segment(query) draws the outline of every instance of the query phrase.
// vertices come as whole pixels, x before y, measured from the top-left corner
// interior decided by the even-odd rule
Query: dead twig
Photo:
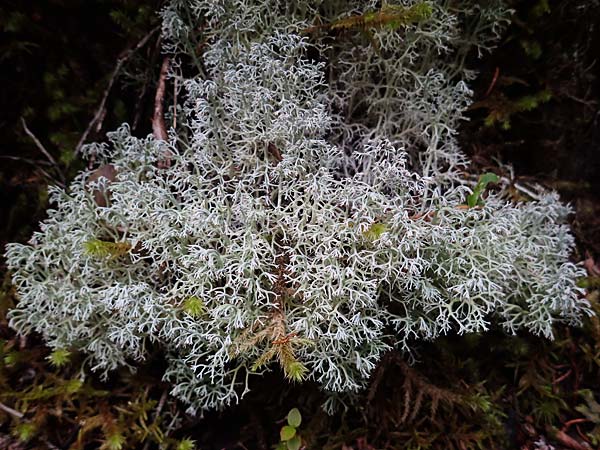
[[[143,99],[145,98],[150,82],[153,78],[151,73],[156,64],[157,58],[160,54],[161,42],[161,37],[159,36],[151,53],[150,57],[150,61],[148,65],[149,68],[146,72],[143,85],[136,102],[135,115],[132,127],[133,130],[136,130],[139,124],[143,110],[142,105]]]
[[[21,419],[24,417],[24,414],[0,402],[0,409],[16,418]]]
[[[44,444],[47,446],[48,450],[58,450],[60,449],[47,440],[43,440]]]
[[[148,41],[161,27],[157,26],[151,30],[132,48],[125,50],[119,58],[116,65],[111,74],[108,84],[105,89],[99,106],[96,111],[95,115],[89,123],[86,129],[82,135],[75,149],[76,155],[80,152],[82,147],[85,143],[91,131],[95,128],[96,132],[100,132],[106,111],[106,104],[114,83],[124,64],[134,53],[145,45]]]
[[[499,67],[496,67],[495,70],[492,80],[489,86],[484,95],[484,97],[487,97],[492,91],[498,79],[500,70],[499,71]]]
[[[58,180],[40,166],[50,166],[51,164],[46,161],[38,160],[33,160],[26,158],[19,157],[7,155],[0,155],[0,159],[6,159],[13,160],[26,163],[32,165],[40,172],[49,180],[54,183],[64,188],[64,184]]]
[[[28,127],[24,118],[22,116],[21,119],[22,125],[25,132],[34,142],[39,151],[44,155],[49,162],[51,166],[55,168],[60,177],[63,187],[66,179],[64,174],[59,164],[54,158],[46,149],[41,142],[33,133]]]
[[[589,450],[592,448],[586,443],[582,443],[576,440],[564,432],[560,430],[554,430],[550,427],[547,427],[547,430],[550,435],[564,446],[570,449],[575,450]]]
[[[156,423],[160,417],[161,412],[165,404],[168,394],[168,390],[164,390],[162,394],[154,414],[154,423]],[[143,450],[147,450],[149,448],[150,442],[151,441],[147,440],[145,446],[144,444]],[[146,389],[146,393],[147,395],[147,391]]]
[[[578,423],[577,425],[575,425],[576,430],[578,434],[586,443],[590,444],[590,441],[588,437],[583,433],[579,427]]]
[[[23,125],[24,130],[29,137],[33,140],[37,147],[53,166],[58,166],[57,162],[52,156],[45,148],[39,140],[31,131],[27,126],[25,119],[21,116],[22,127]]]
[[[556,379],[552,382],[553,385],[557,385],[563,381],[570,376],[573,371],[571,370],[573,369],[569,369],[568,371]]]
[[[164,110],[163,105],[166,87],[166,79],[170,65],[170,61],[168,57],[165,57],[162,64],[157,88],[155,96],[154,111],[152,122],[152,126],[154,137],[158,140],[166,141],[169,138],[166,130],[166,124],[164,118]]]
[[[565,432],[570,426],[582,423],[590,422],[590,420],[586,418],[576,418],[578,419],[573,419],[566,422],[564,424],[561,430],[561,431]]]
[[[152,128],[155,139],[162,141],[167,141],[168,137],[164,115],[164,99],[166,88],[166,79],[170,65],[170,61],[168,57],[165,57],[162,64],[157,88],[155,96],[154,112],[152,120]],[[164,151],[163,159],[158,162],[158,167],[162,169],[170,167],[171,163],[170,156],[172,155],[168,149]]]
[[[173,123],[172,127],[175,131],[177,127],[177,112],[178,90],[178,77],[176,76],[174,77],[173,98]]]
[[[7,159],[21,162],[36,166],[50,166],[52,165],[48,162],[43,160],[37,160],[9,155],[0,155],[0,159]]]

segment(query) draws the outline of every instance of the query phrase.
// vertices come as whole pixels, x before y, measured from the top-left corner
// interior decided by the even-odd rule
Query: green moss
[[[102,447],[102,450],[122,450],[126,442],[125,437],[119,432],[114,432],[109,434],[105,437],[105,441]]]
[[[380,238],[384,233],[388,231],[388,226],[384,223],[379,223],[375,222],[368,229],[363,232],[363,236],[370,241],[375,241]]]
[[[37,427],[32,423],[24,422],[26,423],[21,423],[15,426],[13,430],[13,434],[22,442],[27,442],[31,440],[35,435],[37,431]]]
[[[125,255],[129,253],[131,249],[131,244],[124,242],[110,242],[97,239],[93,239],[84,243],[84,250],[88,255],[100,258],[117,258]]]
[[[71,354],[68,350],[64,349],[54,349],[48,357],[48,359],[52,365],[58,368],[62,367],[69,363]]]
[[[191,296],[185,300],[183,306],[183,310],[189,315],[196,318],[204,314],[206,310],[204,303],[201,299],[195,296]]]
[[[187,438],[185,438],[180,441],[177,444],[176,450],[193,450],[196,448],[195,441],[191,439]]]

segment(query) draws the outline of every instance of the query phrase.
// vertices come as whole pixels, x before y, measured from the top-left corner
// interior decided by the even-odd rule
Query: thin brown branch
[[[561,431],[565,432],[568,428],[572,426],[580,423],[584,423],[591,422],[591,420],[586,418],[576,418],[578,419],[573,419],[566,422],[564,424],[561,430]]]
[[[161,412],[166,402],[168,394],[168,390],[164,390],[162,394],[154,414],[154,424],[158,424],[157,423],[160,417]],[[144,446],[142,450],[147,450],[149,447],[150,443],[149,439]]]
[[[135,111],[135,116],[132,127],[133,130],[136,130],[139,124],[143,110],[143,106],[142,103],[145,97],[149,87],[150,83],[153,79],[152,74],[153,69],[156,65],[157,59],[160,53],[161,45],[161,38],[160,35],[156,41],[155,45],[150,54],[148,68],[145,73],[144,82],[137,99],[136,104]]]
[[[178,90],[178,78],[176,77],[174,78],[173,99],[173,124],[172,126],[175,131],[177,127],[177,112]]]
[[[166,87],[166,79],[170,65],[170,61],[168,57],[165,57],[162,64],[157,88],[155,96],[154,108],[154,112],[152,120],[152,126],[154,137],[158,140],[166,141],[168,138],[164,116],[164,109],[163,105]]]
[[[489,86],[484,95],[484,97],[485,97],[489,96],[495,86],[496,83],[498,79],[500,71],[498,66],[497,68],[496,66],[495,71],[493,77]]]
[[[590,440],[589,439],[581,430],[578,424],[576,424],[575,427],[578,434],[586,443],[590,444]]]
[[[170,61],[168,57],[165,57],[162,64],[157,88],[155,96],[154,112],[152,120],[152,128],[155,139],[162,141],[167,141],[168,137],[164,115],[164,100],[166,88],[166,80],[170,65]],[[171,154],[168,149],[164,151],[162,160],[158,161],[158,167],[163,169],[170,167],[171,162],[170,158]]]
[[[81,151],[81,147],[85,144],[90,133],[94,127],[97,132],[102,128],[102,124],[106,111],[106,104],[114,83],[124,64],[134,53],[145,45],[148,41],[161,27],[157,26],[151,30],[132,48],[125,50],[119,58],[115,67],[112,72],[107,85],[103,93],[102,99],[97,109],[95,114],[82,135],[76,147],[75,151],[77,155]]]
[[[36,136],[31,131],[28,127],[24,118],[21,116],[22,127],[23,125],[24,130],[29,137],[33,140],[36,146],[52,165],[58,167],[58,163],[46,149]]]
[[[586,443],[582,443],[576,440],[564,432],[560,430],[554,430],[550,427],[547,427],[547,430],[550,435],[564,446],[570,449],[575,450],[589,450],[592,448]]]
[[[556,379],[552,382],[553,385],[557,385],[559,384],[571,375],[572,371],[573,373],[572,369],[569,369],[568,371]]]

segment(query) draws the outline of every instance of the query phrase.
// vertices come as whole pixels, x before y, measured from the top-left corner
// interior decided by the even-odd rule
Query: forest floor
[[[554,342],[528,335],[506,336],[498,330],[483,335],[451,336],[420,347],[417,364],[409,366],[398,353],[389,353],[381,362],[361,403],[331,417],[321,412],[322,395],[314,384],[288,385],[278,372],[262,378],[240,404],[226,411],[198,417],[186,415],[184,406],[172,400],[160,376],[165,365],[160,352],[155,352],[137,373],[117,372],[106,382],[91,376],[79,382],[81,354],[64,361],[53,357],[38,336],[19,337],[7,326],[6,313],[16,302],[4,262],[0,264],[0,449],[155,449],[160,445],[179,450],[200,449],[268,449],[276,446],[288,411],[297,407],[304,418],[298,430],[307,448],[358,450],[391,449],[600,449],[600,322],[597,317],[587,318],[582,328],[558,327]],[[90,2],[55,1],[23,3],[16,0],[0,7],[0,59],[2,63],[0,99],[0,244],[27,240],[47,209],[47,185],[66,183],[83,165],[74,152],[87,128],[87,140],[102,139],[102,134],[133,116],[135,134],[149,134],[153,91],[158,75],[159,48],[156,11],[161,1],[109,0]],[[571,221],[578,245],[572,260],[583,263],[589,275],[580,281],[596,311],[600,313],[600,65],[600,18],[597,0],[534,2],[514,0],[515,17],[497,50],[469,63],[478,70],[472,107],[459,137],[472,162],[473,173],[498,170],[523,186],[536,182],[558,191],[574,210]],[[124,54],[127,58],[118,74],[113,71]],[[143,43],[134,53],[124,52]]]

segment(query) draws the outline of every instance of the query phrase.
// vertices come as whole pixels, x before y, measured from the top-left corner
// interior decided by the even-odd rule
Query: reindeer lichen
[[[480,200],[484,188],[466,179],[467,160],[458,147],[456,131],[472,96],[467,84],[474,74],[463,66],[467,50],[489,50],[505,22],[508,12],[499,2],[427,2],[406,0],[380,9],[374,1],[174,0],[162,11],[165,51],[172,54],[171,74],[186,91],[170,114],[178,117],[167,141],[132,136],[127,125],[108,135],[110,143],[88,146],[96,165],[112,164],[115,179],[89,182],[93,169],[83,171],[66,191],[52,188],[53,209],[27,245],[9,244],[6,254],[21,301],[10,313],[10,324],[22,333],[39,331],[53,348],[89,353],[92,368],[105,372],[144,359],[149,341],[163,347],[170,362],[164,377],[172,383],[172,393],[190,405],[190,411],[225,407],[247,391],[249,376],[278,366],[291,381],[312,380],[331,393],[355,393],[363,389],[383,354],[394,347],[409,352],[419,340],[431,340],[443,334],[483,332],[495,322],[512,334],[521,328],[551,338],[554,322],[577,324],[589,308],[575,282],[582,271],[568,260],[574,243],[564,220],[569,211],[554,194],[540,191],[534,201],[511,203],[502,180]],[[361,16],[376,46],[357,45],[353,36],[335,39],[305,33],[319,16],[324,23],[333,24]],[[370,10],[403,15],[401,27],[387,26],[381,17],[369,25],[365,16]],[[107,202],[96,202],[93,189],[102,184]],[[474,196],[476,207],[464,207],[467,196]],[[195,69],[180,70],[187,59]],[[98,240],[98,236],[111,236],[113,241]]]

